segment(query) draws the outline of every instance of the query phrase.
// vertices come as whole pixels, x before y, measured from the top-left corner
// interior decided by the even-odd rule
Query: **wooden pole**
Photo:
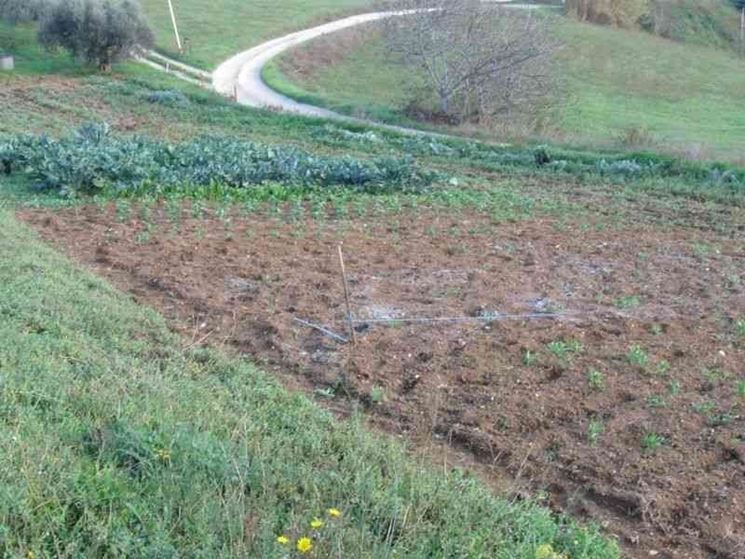
[[[741,54],[745,54],[745,5],[743,5],[741,9],[740,42]]]
[[[353,344],[356,344],[356,334],[354,328],[354,323],[352,313],[347,279],[342,248],[341,243],[338,247],[338,253],[340,262],[343,285],[347,311],[347,316],[350,334],[350,338]]]
[[[175,34],[175,36],[179,53],[183,53],[183,48],[177,24],[174,10],[172,0],[168,0],[169,9],[172,22]]]

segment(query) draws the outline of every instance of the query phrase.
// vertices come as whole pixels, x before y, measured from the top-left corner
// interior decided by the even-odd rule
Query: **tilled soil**
[[[379,426],[415,441],[438,439],[466,453],[487,470],[509,474],[524,491],[545,490],[551,505],[580,517],[596,520],[621,538],[629,557],[745,558],[745,393],[745,340],[736,323],[745,317],[745,247],[740,232],[725,234],[660,225],[565,225],[546,219],[496,225],[477,215],[450,217],[427,212],[353,221],[287,222],[255,215],[194,218],[186,207],[177,219],[165,208],[157,208],[146,224],[139,218],[117,216],[113,208],[92,207],[61,211],[27,211],[22,214],[44,237],[140,300],[162,311],[193,344],[225,343],[258,361],[289,384],[306,390],[339,411],[361,402]],[[343,241],[358,343],[348,345],[294,320],[298,317],[348,337],[337,247]],[[458,317],[458,321],[409,322],[422,318]]]

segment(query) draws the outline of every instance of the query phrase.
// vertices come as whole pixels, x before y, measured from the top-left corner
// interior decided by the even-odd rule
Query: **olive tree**
[[[39,33],[39,41],[49,49],[63,48],[75,57],[87,63],[96,65],[103,71],[109,71],[113,63],[130,57],[137,49],[152,46],[153,36],[147,24],[139,4],[133,0],[59,0],[42,15]]]
[[[456,123],[501,121],[532,113],[554,94],[552,58],[560,46],[547,27],[547,17],[531,10],[514,9],[476,0],[409,0],[396,5],[406,14],[387,19],[385,35],[391,49],[424,76],[436,97],[440,113]]]
[[[51,0],[0,0],[0,19],[7,23],[14,24],[35,21],[37,21],[43,12],[43,8],[49,6]]]

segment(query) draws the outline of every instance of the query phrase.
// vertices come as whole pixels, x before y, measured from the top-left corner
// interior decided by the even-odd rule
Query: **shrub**
[[[733,47],[739,40],[739,23],[737,15],[732,5],[724,0],[652,0],[649,12],[641,21],[644,29],[666,38],[678,41],[703,44],[708,46]]]
[[[745,5],[742,0],[646,0],[566,0],[566,14],[580,21],[627,28],[640,26],[651,33],[673,40],[698,43],[711,46],[730,47],[739,41],[739,20],[733,7]]]
[[[60,0],[46,9],[42,18],[39,33],[39,41],[49,49],[64,48],[73,56],[89,64],[96,64],[102,71],[108,71],[113,63],[130,57],[138,48],[152,46],[153,36],[145,20],[140,7],[134,0]]]
[[[648,0],[567,0],[565,5],[567,13],[578,20],[607,25],[622,27],[635,27],[641,18],[648,13]]]

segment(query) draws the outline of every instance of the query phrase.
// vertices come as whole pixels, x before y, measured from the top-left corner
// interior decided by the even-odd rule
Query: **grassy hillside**
[[[613,30],[593,26],[574,25],[561,29],[568,46],[562,66],[567,75],[570,97],[560,125],[570,136],[589,141],[605,141],[624,136],[629,129],[647,130],[652,140],[659,148],[695,152],[700,149],[704,156],[739,158],[745,148],[745,97],[739,94],[745,87],[745,61],[726,51],[667,41],[638,32]]]
[[[370,0],[290,0],[281,2],[265,0],[224,0],[218,3],[210,0],[178,0],[174,5],[181,34],[188,42],[188,50],[183,58],[194,64],[210,69],[234,54],[279,35],[297,30],[328,17],[332,14],[338,14],[370,4]],[[173,53],[177,50],[167,1],[163,0],[142,0],[142,5],[155,32],[157,46],[164,51]]]
[[[641,32],[619,30],[559,20],[557,30],[565,44],[557,69],[566,85],[559,114],[549,122],[550,138],[571,143],[613,146],[621,146],[629,140],[636,141],[658,150],[707,157],[741,159],[745,143],[745,98],[739,92],[745,88],[745,62],[728,51],[669,41]],[[351,113],[397,120],[413,97],[408,70],[392,62],[380,38],[373,34],[369,42],[358,41],[355,49],[331,58],[332,64],[308,64],[308,60],[321,59],[321,53],[333,48],[332,39],[324,39],[286,54],[266,70],[265,77],[275,87],[293,96]]]

